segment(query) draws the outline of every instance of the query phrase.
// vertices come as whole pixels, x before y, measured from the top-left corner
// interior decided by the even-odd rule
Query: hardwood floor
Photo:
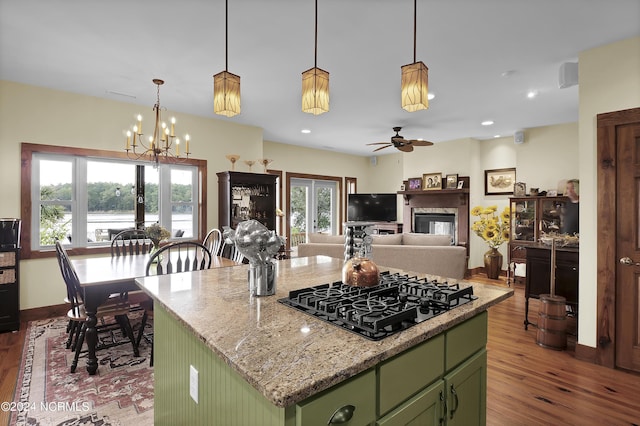
[[[489,324],[487,398],[487,424],[492,426],[513,425],[640,425],[640,375],[602,367],[575,359],[570,344],[568,350],[558,351],[541,347],[536,344],[536,327],[530,326],[526,332],[523,327],[524,311],[524,292],[521,284],[515,284],[515,296],[489,309]],[[12,400],[25,336],[26,323],[22,325],[19,333],[0,333],[0,402]],[[493,285],[506,286],[505,280],[488,280],[482,275],[474,275],[473,280]],[[536,323],[538,308],[537,299],[530,302],[530,320]],[[8,413],[0,411],[0,425],[8,424]]]

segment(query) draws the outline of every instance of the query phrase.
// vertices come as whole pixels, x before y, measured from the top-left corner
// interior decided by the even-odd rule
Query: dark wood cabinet
[[[550,294],[551,262],[551,247],[543,245],[526,246],[526,263],[525,306],[525,317],[524,324],[526,330],[528,325],[529,298],[538,298],[542,294]],[[575,313],[578,311],[578,290],[579,274],[578,270],[579,262],[579,248],[556,248],[555,291],[555,295],[564,297]]]
[[[527,196],[510,198],[510,235],[508,255],[509,283],[512,276],[515,282],[515,264],[527,264],[526,255],[526,249],[530,246],[539,244],[541,235],[551,233],[561,233],[563,228],[565,206],[569,201],[568,197],[562,196],[553,197],[541,196]],[[513,275],[511,268],[513,264]]]
[[[218,227],[229,226],[235,229],[239,222],[251,219],[255,219],[263,224],[270,230],[276,230],[276,181],[279,176],[268,174],[227,171],[217,173],[219,194],[218,207],[219,212]]]
[[[0,248],[0,331],[14,331],[19,329],[19,252],[19,248]]]

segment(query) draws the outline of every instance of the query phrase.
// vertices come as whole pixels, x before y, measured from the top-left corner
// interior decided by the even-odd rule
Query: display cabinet
[[[526,264],[526,247],[539,243],[540,235],[553,232],[559,233],[563,232],[563,220],[566,203],[570,202],[568,197],[527,196],[510,198],[510,237],[508,255],[508,278],[510,283],[511,277],[515,277],[515,264]]]
[[[217,173],[219,198],[218,203],[219,214],[218,223],[219,227],[228,226],[235,229],[238,223],[247,220],[254,219],[260,222],[270,230],[276,230],[276,181],[279,176],[267,174],[227,171]]]
[[[19,319],[19,248],[0,248],[0,331],[14,331],[19,329],[20,322]]]

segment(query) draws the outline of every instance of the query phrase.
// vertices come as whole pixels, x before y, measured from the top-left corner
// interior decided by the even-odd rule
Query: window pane
[[[56,240],[60,240],[64,243],[70,242],[72,225],[71,206],[67,205],[45,203],[40,206],[40,246],[51,246],[55,245]]]
[[[145,226],[149,226],[159,221],[159,170],[150,165],[145,165],[145,221],[144,219]]]
[[[172,205],[172,214],[171,233],[173,237],[191,238],[194,236],[192,227],[193,207],[192,205]]]
[[[192,186],[193,178],[193,172],[189,170],[173,169],[171,171],[171,203],[182,202],[191,202],[193,190]]]
[[[39,185],[40,190],[39,219],[40,227],[39,232],[40,246],[53,246],[57,240],[68,242],[67,237],[71,238],[72,226],[71,203],[73,196],[72,178],[73,172],[73,165],[71,161],[62,161],[43,159],[39,161],[40,180]],[[58,203],[65,200],[65,203]]]
[[[40,200],[57,200],[72,201],[72,175],[73,169],[71,161],[66,161],[44,160],[40,160]]]
[[[118,231],[135,227],[135,164],[104,161],[88,160],[87,165],[87,235],[88,241],[101,241],[110,240]]]

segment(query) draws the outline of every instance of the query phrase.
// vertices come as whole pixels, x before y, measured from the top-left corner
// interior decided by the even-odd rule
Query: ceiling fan
[[[433,142],[426,141],[422,140],[412,139],[405,139],[403,136],[399,135],[399,131],[403,128],[399,127],[394,127],[393,129],[396,133],[396,135],[392,136],[389,142],[384,142],[370,143],[366,145],[385,145],[378,148],[373,151],[374,152],[381,150],[388,147],[392,146],[401,151],[406,152],[410,152],[414,150],[413,146],[428,146],[433,145]]]

